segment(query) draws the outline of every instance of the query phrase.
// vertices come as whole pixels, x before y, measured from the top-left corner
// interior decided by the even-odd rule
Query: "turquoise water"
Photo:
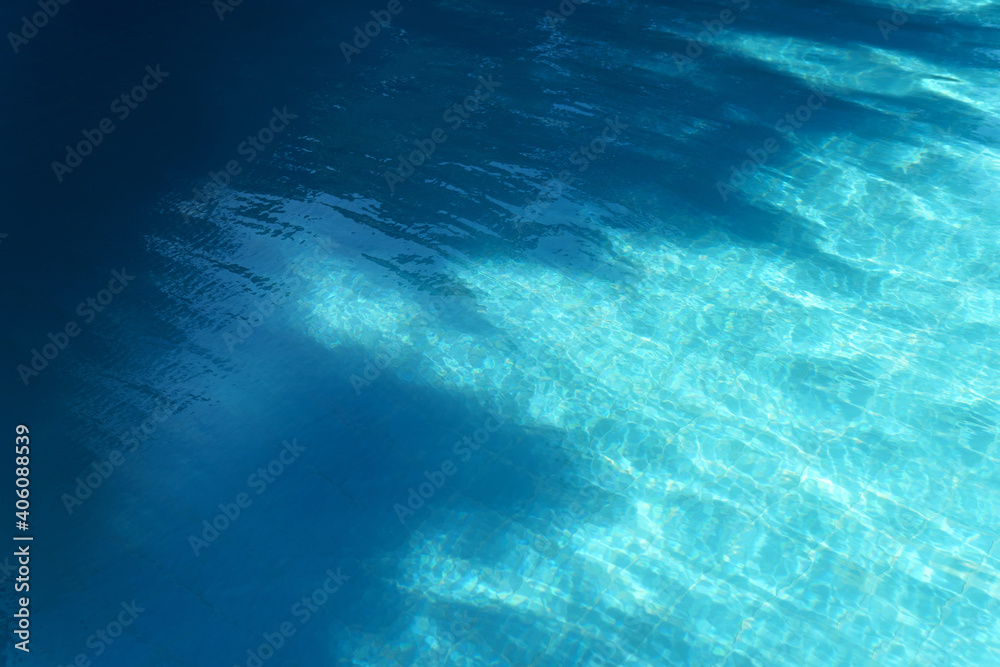
[[[51,614],[80,629],[49,645],[51,664],[70,660],[123,600],[138,599],[150,610],[104,657],[105,665],[248,664],[247,654],[286,619],[299,629],[266,665],[1000,665],[1000,471],[996,438],[1000,379],[1000,113],[998,9],[987,3],[927,0],[901,18],[889,3],[824,5],[748,2],[646,4],[591,1],[555,23],[545,19],[546,6],[485,2],[409,5],[347,64],[338,47],[371,8],[313,9],[309,24],[246,57],[221,56],[213,105],[240,110],[204,161],[178,170],[141,205],[128,263],[139,275],[133,295],[93,330],[101,361],[82,353],[58,359],[71,437],[83,452],[60,480],[60,494],[166,397],[174,408],[115,475],[66,521],[65,542],[86,556],[57,566],[70,584],[46,598]],[[192,554],[190,538],[293,438],[307,449],[205,550]],[[297,116],[251,163],[237,144],[285,107]],[[292,605],[323,583],[330,568],[348,581],[302,624]],[[232,158],[245,167],[224,190],[194,199]],[[400,159],[430,141],[435,149],[409,172]],[[446,115],[480,87],[475,110]],[[248,23],[250,35],[267,36],[266,24]],[[723,29],[698,37],[717,18]]]

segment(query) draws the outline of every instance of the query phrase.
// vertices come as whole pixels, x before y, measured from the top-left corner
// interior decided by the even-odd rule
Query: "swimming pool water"
[[[292,629],[263,665],[1000,665],[1000,471],[997,446],[1000,297],[1000,97],[995,6],[930,0],[904,11],[887,3],[697,2],[568,2],[547,6],[513,2],[408,4],[347,64],[339,47],[377,6],[238,8],[216,29],[246,32],[202,74],[218,139],[133,205],[129,240],[104,232],[137,281],[38,384],[64,422],[55,433],[71,446],[49,502],[57,526],[40,604],[61,629],[45,638],[35,664],[69,664],[77,653],[117,665],[249,665],[286,621]],[[63,495],[143,422],[153,430],[82,506],[67,512]],[[133,598],[146,610],[99,655],[86,640]],[[267,124],[274,108],[296,116],[251,162],[237,146]],[[242,167],[226,188],[196,199],[230,159]],[[203,530],[241,494],[251,500],[212,537]],[[74,304],[89,286],[78,283],[55,302]],[[482,76],[494,86],[470,106]],[[293,441],[304,449],[290,461],[282,448]],[[148,420],[164,400],[172,406],[163,419]]]

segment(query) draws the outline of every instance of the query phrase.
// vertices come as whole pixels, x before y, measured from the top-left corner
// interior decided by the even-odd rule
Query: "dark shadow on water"
[[[64,517],[69,529],[54,539],[53,550],[77,554],[71,561],[60,560],[59,577],[68,582],[87,581],[94,568],[103,569],[114,560],[143,564],[144,579],[108,582],[106,592],[94,596],[154,595],[163,586],[179,586],[212,606],[212,615],[201,607],[155,611],[157,618],[171,619],[171,633],[146,630],[147,641],[164,641],[187,625],[214,627],[225,617],[240,630],[220,628],[218,642],[236,659],[264,632],[285,620],[292,603],[322,583],[325,568],[340,569],[350,578],[323,613],[301,628],[290,654],[326,655],[330,624],[371,633],[387,631],[407,611],[399,592],[410,584],[398,558],[417,548],[467,561],[484,570],[520,558],[505,536],[516,527],[525,535],[546,535],[553,520],[564,530],[580,529],[588,516],[568,507],[575,499],[560,480],[583,475],[559,431],[520,428],[518,414],[506,414],[496,429],[498,411],[509,405],[483,406],[468,395],[402,379],[391,366],[358,391],[349,379],[370,364],[373,352],[355,346],[330,349],[285,331],[261,331],[227,363],[231,395],[206,397],[215,407],[192,407],[171,418],[170,433],[192,433],[184,442],[156,436],[148,446],[175,449],[178,469],[163,468],[158,474],[176,481],[153,497],[130,481],[152,452],[142,451],[115,475],[130,491],[96,493],[77,517]],[[243,476],[276,455],[281,439],[293,437],[307,449],[300,462],[288,468],[252,506],[196,559],[188,548],[186,533],[199,534],[202,520],[247,487]],[[409,490],[445,479],[402,523],[394,504],[407,505]],[[624,504],[624,499],[592,491],[587,512],[606,518],[609,504]],[[226,418],[234,403],[270,407],[238,423]],[[121,520],[122,508],[136,504],[160,526]],[[508,608],[502,625],[527,627],[536,621]],[[484,628],[481,639],[500,651],[505,638]],[[131,401],[133,389],[126,388],[106,401]],[[284,582],[246,591],[247,580]],[[261,358],[261,347],[283,351],[279,359]],[[84,627],[82,637],[100,627],[100,617]],[[458,469],[451,475],[440,475],[448,460]],[[456,525],[442,511],[462,517]],[[434,596],[433,589],[409,594]],[[493,429],[479,448],[484,429]]]

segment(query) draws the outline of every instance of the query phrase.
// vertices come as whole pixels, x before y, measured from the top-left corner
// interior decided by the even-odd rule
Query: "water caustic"
[[[414,4],[380,41],[352,58],[358,81],[312,93],[284,145],[198,209],[201,231],[193,238],[151,233],[148,250],[171,267],[161,284],[198,317],[176,319],[177,332],[197,351],[170,359],[170,380],[205,395],[224,395],[229,417],[280,407],[284,421],[312,422],[316,395],[335,386],[351,409],[325,406],[344,430],[330,444],[308,444],[314,454],[369,443],[370,468],[325,471],[347,518],[340,520],[323,494],[305,518],[295,474],[311,475],[307,456],[267,497],[310,531],[316,573],[342,565],[351,578],[326,611],[322,654],[307,663],[371,665],[1000,665],[1000,471],[996,441],[1000,379],[1000,161],[996,53],[980,26],[1000,22],[991,4],[929,1],[885,40],[876,25],[896,11],[886,3],[808,11],[774,3],[718,3],[718,8],[587,2],[559,20],[522,25],[523,9],[481,3],[441,5],[431,22]],[[466,97],[480,75],[501,83],[489,100],[390,191],[382,175],[439,125],[442,110]],[[286,296],[228,349],[220,329],[192,325],[252,309],[238,299],[263,285]],[[611,120],[625,128],[579,171],[574,161]],[[283,368],[318,368],[326,359],[348,360],[333,374],[288,379]],[[250,362],[301,388],[289,399],[253,374]],[[182,413],[156,432],[165,439],[196,430]],[[705,38],[700,25],[737,5],[747,7]],[[698,54],[679,68],[672,55],[700,38]],[[188,301],[205,264],[216,267],[212,281]],[[476,441],[489,415],[502,415],[499,428]],[[508,33],[516,45],[492,42],[478,30]],[[284,587],[260,595],[280,611]],[[944,56],[952,42],[964,44],[961,58]],[[281,649],[304,660],[307,643]],[[316,581],[281,582],[307,592]],[[171,498],[183,491],[163,484],[157,492]],[[221,537],[210,557],[229,553]]]
[[[823,267],[763,250],[739,249],[713,238],[683,245],[611,235],[613,258],[640,267],[641,277],[622,294],[621,285],[512,261],[479,263],[458,273],[497,334],[473,337],[439,325],[430,333],[407,328],[404,293],[382,296],[378,304],[345,317],[339,304],[312,304],[313,332],[347,332],[364,345],[388,339],[403,345],[423,381],[468,390],[488,401],[500,395],[523,423],[558,430],[566,457],[585,462],[573,486],[520,470],[555,507],[576,506],[561,529],[552,518],[495,514],[464,534],[453,506],[432,507],[403,560],[414,593],[480,608],[514,606],[526,625],[544,628],[548,645],[510,639],[518,648],[492,647],[515,664],[570,664],[582,640],[632,645],[627,664],[657,664],[657,656],[700,664],[751,659],[774,664],[905,664],[918,656],[932,664],[959,651],[987,659],[995,649],[996,550],[991,517],[996,508],[995,432],[998,344],[982,330],[995,317],[996,291],[962,273],[969,258],[962,237],[986,238],[979,217],[957,222],[953,208],[951,229],[886,229],[885,221],[855,214],[853,228],[840,228],[837,244],[853,250]],[[333,265],[324,268],[324,292],[344,294],[355,272]],[[655,618],[645,639],[623,634],[622,618]],[[479,560],[478,550],[509,561],[510,568]],[[912,250],[934,244],[938,261]],[[471,542],[462,549],[440,549],[443,541]],[[555,543],[538,552],[534,537]],[[418,651],[420,632],[409,636]]]
[[[430,385],[463,389],[486,403],[498,400],[522,426],[552,430],[574,473],[541,473],[520,467],[499,447],[494,464],[534,486],[532,505],[505,513],[486,500],[430,505],[418,531],[398,553],[406,592],[420,600],[408,624],[382,636],[340,639],[338,650],[364,664],[373,641],[403,664],[431,664],[445,654],[457,664],[991,664],[1000,660],[996,612],[1000,611],[996,428],[998,372],[998,201],[993,188],[1000,174],[997,150],[934,119],[955,103],[979,126],[996,126],[996,94],[986,70],[952,70],[879,49],[844,49],[736,33],[718,38],[722,48],[764,61],[839,99],[874,111],[879,119],[861,113],[853,131],[789,133],[789,154],[745,181],[740,194],[789,223],[776,238],[800,235],[813,240],[809,253],[775,244],[747,245],[721,230],[694,238],[657,236],[606,199],[586,202],[587,211],[543,210],[534,253],[551,253],[546,262],[507,258],[454,263],[451,270],[491,333],[471,335],[464,324],[440,320],[420,331],[409,325],[422,297],[411,290],[360,284],[356,267],[330,260],[317,274],[321,293],[341,296],[336,300],[304,300],[310,333],[331,346],[348,337],[364,346],[398,342],[411,374]],[[598,226],[604,233],[596,271],[568,270],[558,256]],[[459,638],[442,609],[472,608],[479,619]],[[663,226],[686,227],[666,205],[650,211]],[[347,312],[340,299],[351,291],[377,295]],[[448,648],[424,639],[454,635]],[[884,119],[901,113],[910,121],[903,127]],[[514,617],[502,632],[491,623]]]

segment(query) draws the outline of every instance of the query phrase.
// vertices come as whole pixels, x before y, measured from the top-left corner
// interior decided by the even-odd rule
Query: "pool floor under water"
[[[251,132],[285,102],[295,115],[279,138],[225,188],[193,201],[223,161],[182,173],[139,217],[138,245],[125,263],[137,280],[49,370],[67,414],[66,439],[84,453],[65,457],[57,504],[60,554],[45,561],[58,588],[37,594],[61,631],[23,664],[164,665],[619,665],[1000,665],[1000,453],[997,448],[1000,323],[1000,93],[986,27],[999,23],[995,9],[933,1],[885,41],[876,22],[895,11],[887,4],[795,12],[782,3],[657,6],[594,1],[554,23],[509,3],[410,5],[337,80],[309,48],[337,54],[344,29],[288,46],[274,67],[289,76],[261,73],[259,83],[288,93],[229,121]],[[145,424],[122,464],[78,504],[64,499]],[[229,57],[218,105],[252,106],[232,91],[267,60]],[[697,39],[702,23],[729,8],[741,10],[685,68],[671,57]],[[390,191],[385,174],[439,127],[448,136]],[[489,75],[498,83],[457,128],[441,114]],[[95,640],[130,602],[143,609],[115,641]],[[354,24],[316,9],[316,29]],[[969,46],[960,58],[941,55],[949,39]],[[774,123],[790,114],[799,127],[785,131]]]

